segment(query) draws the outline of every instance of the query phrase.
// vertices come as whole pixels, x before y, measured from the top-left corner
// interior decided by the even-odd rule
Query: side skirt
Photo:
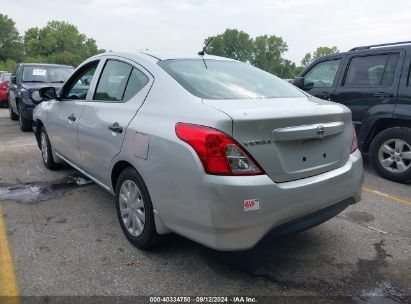
[[[114,193],[111,189],[111,188],[106,185],[86,172],[75,165],[66,158],[56,151],[55,150],[55,154],[65,162],[81,173],[89,178],[95,182],[104,189],[113,195],[114,195]]]

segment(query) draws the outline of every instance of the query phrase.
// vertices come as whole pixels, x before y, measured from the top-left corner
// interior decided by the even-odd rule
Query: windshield
[[[25,66],[23,69],[22,78],[22,82],[33,82],[56,83],[64,83],[69,77],[72,73],[74,69],[72,67],[60,66]]]
[[[10,75],[12,74],[8,73],[4,73],[6,74],[3,74],[3,81],[10,81]]]
[[[251,65],[239,62],[218,60],[186,59],[174,59],[172,60],[165,60],[158,63],[164,70],[189,92],[198,97],[205,99],[254,99],[294,97],[304,97],[305,95],[292,85],[281,79],[273,75],[256,68]]]

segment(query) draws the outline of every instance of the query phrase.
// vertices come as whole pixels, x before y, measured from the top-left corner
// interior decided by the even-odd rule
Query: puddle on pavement
[[[50,182],[39,182],[20,184],[12,186],[4,186],[0,187],[0,200],[14,200],[23,203],[33,204],[62,197],[65,191],[71,188],[82,186],[93,183],[94,182],[79,174],[77,175],[73,175]]]

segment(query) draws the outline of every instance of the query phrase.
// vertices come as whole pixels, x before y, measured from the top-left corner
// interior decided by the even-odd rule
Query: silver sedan
[[[363,179],[362,158],[357,148],[350,110],[345,106],[312,97],[283,80],[247,64],[224,58],[205,55],[178,55],[143,53],[107,53],[90,58],[80,65],[58,93],[52,87],[41,89],[40,94],[45,100],[34,111],[35,132],[45,166],[50,169],[57,169],[62,162],[69,164],[115,196],[118,217],[122,230],[131,243],[142,249],[150,247],[157,243],[160,235],[173,232],[210,247],[221,250],[238,250],[250,248],[269,232],[275,235],[281,235],[310,228],[331,218],[350,205],[360,200]]]

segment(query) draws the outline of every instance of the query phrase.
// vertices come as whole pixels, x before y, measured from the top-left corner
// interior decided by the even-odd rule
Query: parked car
[[[55,169],[59,162],[66,162],[115,196],[118,218],[123,232],[132,243],[140,248],[151,247],[158,239],[159,235],[172,231],[207,246],[221,250],[238,250],[253,247],[266,233],[280,234],[307,229],[331,218],[350,205],[360,200],[363,180],[362,158],[357,148],[350,110],[345,106],[312,97],[284,81],[251,65],[220,57],[208,56],[175,56],[141,53],[106,53],[90,58],[78,67],[59,92],[53,87],[40,89],[41,96],[48,99],[34,109],[35,133],[45,166],[50,169]],[[80,97],[72,92],[85,78],[91,78],[87,92]]]
[[[39,93],[39,88],[52,86],[56,88],[60,88],[73,72],[74,68],[70,66],[51,64],[18,63],[12,72],[9,87],[9,111],[10,119],[15,120],[19,120],[20,127],[22,131],[32,131],[32,112],[35,106],[42,102]]]
[[[8,103],[8,87],[10,79],[10,73],[9,73],[4,72],[0,73],[0,107],[6,107]]]
[[[400,42],[366,46],[353,48],[349,52],[330,55],[318,59],[309,66],[295,79],[294,84],[310,94],[320,98],[337,102],[348,106],[351,110],[358,137],[358,143],[361,151],[368,154],[372,167],[383,177],[395,181],[402,182],[411,181],[411,82],[410,78],[411,56],[411,42]]]

